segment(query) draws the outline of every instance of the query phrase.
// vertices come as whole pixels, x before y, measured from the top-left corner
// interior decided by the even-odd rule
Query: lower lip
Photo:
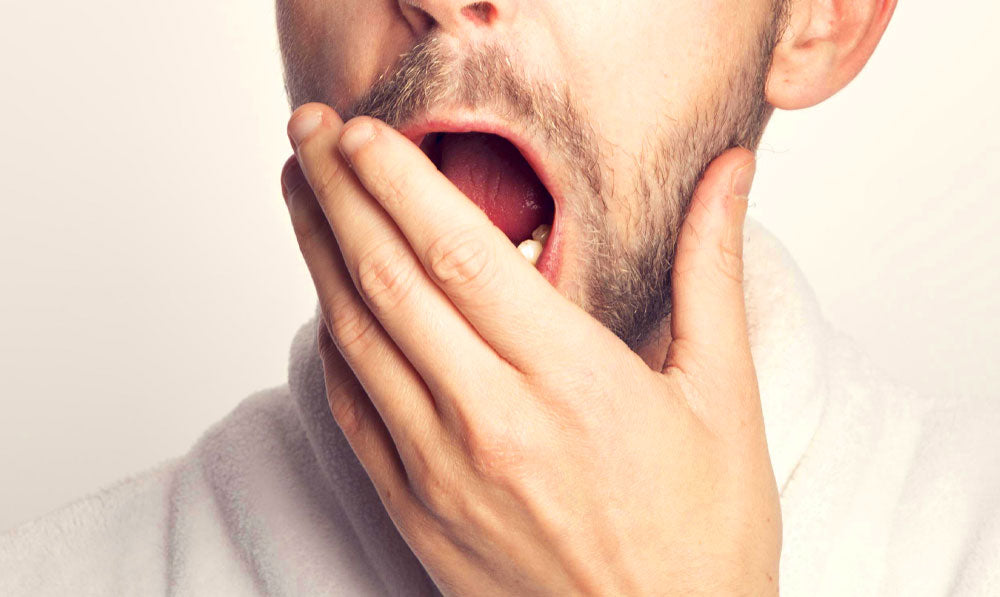
[[[551,285],[556,286],[561,265],[561,236],[558,223],[559,221],[558,204],[556,204],[552,225],[549,236],[545,244],[536,264],[536,268]]]

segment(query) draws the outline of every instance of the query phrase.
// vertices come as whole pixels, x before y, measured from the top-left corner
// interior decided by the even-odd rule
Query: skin
[[[704,168],[676,234],[676,252],[670,269],[672,309],[660,333],[641,346],[629,346],[585,309],[586,299],[573,292],[592,266],[568,229],[563,271],[555,284],[543,277],[415,145],[385,123],[362,115],[345,124],[338,113],[346,111],[422,35],[434,30],[460,50],[494,38],[513,42],[541,78],[566,83],[598,136],[603,167],[621,177],[643,177],[635,159],[664,114],[680,122],[697,114],[697,105],[719,100],[732,65],[743,57],[772,8],[770,2],[630,2],[624,11],[618,2],[492,2],[485,6],[446,1],[400,2],[290,0],[277,4],[289,90],[295,110],[287,128],[295,153],[282,172],[282,186],[294,230],[321,302],[320,344],[331,411],[370,476],[389,515],[438,588],[446,594],[777,594],[781,536],[780,500],[771,468],[747,330],[742,288],[742,226],[755,160],[746,148],[727,148]],[[867,61],[893,13],[893,0],[792,0],[784,33],[774,48],[764,93],[769,105],[792,110],[818,103],[847,84]],[[631,198],[622,193],[607,211],[608,226],[626,243],[636,237]],[[622,89],[632,103],[622,110]]]
[[[546,177],[557,203],[553,241],[559,271],[547,271],[544,258],[540,266],[560,292],[584,308],[635,349],[659,334],[670,307],[669,273],[681,218],[702,168],[728,146],[755,147],[770,110],[762,96],[770,49],[776,40],[780,11],[756,11],[739,30],[741,44],[727,47],[722,59],[709,60],[704,41],[719,51],[718,34],[696,26],[674,6],[640,6],[636,14],[597,6],[591,19],[615,19],[624,32],[646,22],[674,21],[685,24],[683,36],[653,46],[669,66],[643,58],[644,48],[629,46],[630,54],[603,75],[598,44],[588,34],[608,45],[607,32],[575,29],[570,44],[559,32],[560,45],[569,45],[570,60],[545,51],[532,12],[546,7],[534,4],[497,10],[490,26],[468,20],[427,27],[414,8],[403,7],[399,13],[411,25],[412,49],[360,96],[340,93],[332,76],[293,17],[299,12],[279,11],[290,99],[295,106],[314,100],[332,104],[344,118],[359,114],[377,117],[408,134],[423,121],[462,120],[462,125],[503,134],[516,142]],[[538,59],[567,61],[568,69],[539,69]],[[699,100],[692,103],[676,92],[681,82]],[[347,49],[343,51],[347,69],[360,69]],[[693,60],[705,66],[699,69],[672,68]],[[312,15],[306,22],[315,24],[321,15]],[[534,105],[525,108],[523,98],[530,97]],[[740,11],[725,18],[742,18]]]

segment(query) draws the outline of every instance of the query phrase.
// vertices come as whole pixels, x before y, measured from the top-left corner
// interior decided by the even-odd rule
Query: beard
[[[563,243],[563,251],[572,251],[581,275],[560,291],[623,340],[634,351],[657,337],[671,311],[671,275],[678,235],[696,186],[709,162],[729,147],[742,146],[754,152],[773,109],[765,100],[765,86],[773,50],[785,21],[782,0],[754,43],[732,67],[708,102],[699,102],[692,118],[659,120],[663,115],[651,115],[651,125],[630,173],[611,173],[601,152],[601,142],[568,84],[529,77],[514,52],[497,42],[458,53],[434,32],[410,49],[351,106],[337,108],[345,121],[359,114],[377,118],[396,128],[427,111],[458,107],[487,110],[522,127],[529,135],[544,142],[550,168],[565,180],[566,215],[573,223],[578,243]],[[292,109],[314,100],[331,104],[324,77],[302,60],[289,60],[285,51],[285,86]],[[615,207],[626,208],[627,234],[619,232],[613,222]],[[295,44],[282,40],[283,50]]]

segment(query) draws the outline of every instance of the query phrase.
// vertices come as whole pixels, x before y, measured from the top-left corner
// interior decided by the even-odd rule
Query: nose
[[[498,0],[475,2],[464,0],[397,0],[403,15],[417,36],[422,36],[436,26],[457,37],[464,37],[475,34],[484,28],[494,28],[505,22],[510,22],[516,9],[517,0]]]

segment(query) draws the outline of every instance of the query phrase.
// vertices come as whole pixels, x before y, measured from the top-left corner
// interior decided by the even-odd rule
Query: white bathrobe
[[[995,400],[921,396],[884,382],[846,338],[833,331],[819,312],[816,299],[788,254],[770,234],[751,221],[747,225],[745,250],[746,294],[753,357],[757,368],[771,457],[781,496],[784,532],[779,581],[783,595],[1000,595],[1000,413]],[[301,328],[291,347],[288,383],[251,395],[199,440],[190,452],[0,536],[0,595],[388,595],[432,595],[439,594],[387,516],[369,480],[328,411],[317,347],[315,317]]]

